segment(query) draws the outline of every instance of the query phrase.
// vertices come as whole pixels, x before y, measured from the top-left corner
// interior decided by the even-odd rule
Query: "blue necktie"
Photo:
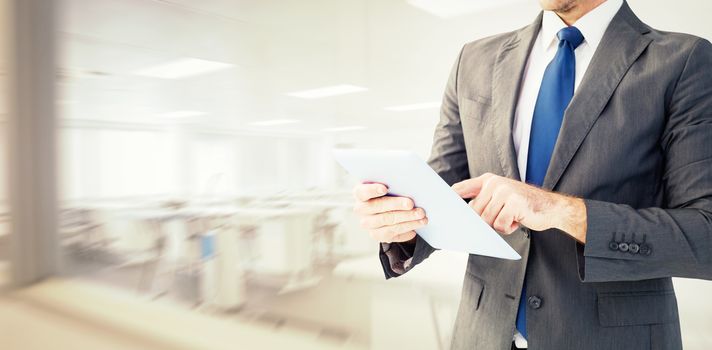
[[[580,31],[574,27],[567,27],[558,31],[557,36],[559,40],[558,49],[554,58],[548,65],[545,71],[538,95],[533,115],[528,152],[526,174],[526,182],[536,186],[542,186],[546,174],[563,119],[564,113],[574,93],[575,71],[575,57],[574,50],[581,44],[584,39]],[[525,279],[516,320],[516,328],[524,337],[528,338],[526,327],[526,276]]]

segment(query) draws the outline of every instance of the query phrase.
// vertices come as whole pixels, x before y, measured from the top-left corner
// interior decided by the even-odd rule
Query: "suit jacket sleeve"
[[[465,179],[469,178],[468,164],[459,113],[457,85],[460,62],[462,55],[462,49],[453,67],[446,86],[440,113],[440,120],[435,130],[431,154],[428,164],[450,185]],[[381,244],[379,248],[379,254],[386,278],[396,277],[408,271],[428,257],[435,249],[417,235],[414,241],[406,244],[401,243]]]
[[[707,40],[699,39],[690,51],[684,68],[672,93],[667,112],[667,124],[660,138],[665,160],[662,181],[665,195],[664,208],[635,209],[629,206],[585,199],[588,225],[585,245],[577,244],[579,274],[583,282],[627,281],[667,277],[679,277],[712,279],[712,45]]]

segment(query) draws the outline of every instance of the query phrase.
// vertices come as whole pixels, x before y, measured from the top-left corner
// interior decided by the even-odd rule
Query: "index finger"
[[[354,197],[359,201],[365,202],[371,199],[383,196],[388,192],[387,186],[383,184],[377,183],[363,183],[355,186],[353,193]]]
[[[459,182],[453,185],[452,188],[460,197],[465,198],[472,198],[478,195],[481,190],[484,180],[483,175],[475,178],[470,179]]]

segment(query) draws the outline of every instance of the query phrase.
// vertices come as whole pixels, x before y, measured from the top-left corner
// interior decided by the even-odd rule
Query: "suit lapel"
[[[515,109],[528,56],[541,26],[542,13],[540,13],[536,20],[530,25],[521,29],[508,41],[504,43],[498,56],[494,66],[492,88],[494,119],[492,126],[494,130],[492,134],[494,139],[504,176],[519,180],[520,176],[517,165],[517,161],[512,136],[512,129]]]
[[[593,57],[578,89],[566,110],[561,128],[548,170],[543,183],[543,187],[550,190],[554,189],[581,144],[593,125],[599,117],[621,80],[630,67],[645,49],[652,39],[644,36],[648,29],[633,13],[625,2],[608,27]]]

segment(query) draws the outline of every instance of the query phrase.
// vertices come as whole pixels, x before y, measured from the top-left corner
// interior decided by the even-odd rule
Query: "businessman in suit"
[[[681,349],[680,325],[671,277],[712,279],[712,43],[687,34],[660,32],[641,22],[623,0],[540,0],[544,11],[526,28],[467,43],[462,49],[447,83],[429,165],[448,183],[523,256],[520,262],[470,255],[452,340],[452,349]],[[413,231],[427,224],[427,214],[408,198],[385,196],[388,184],[362,184],[353,189],[361,224],[379,244],[380,256],[386,278],[402,275],[427,258],[434,250]]]

